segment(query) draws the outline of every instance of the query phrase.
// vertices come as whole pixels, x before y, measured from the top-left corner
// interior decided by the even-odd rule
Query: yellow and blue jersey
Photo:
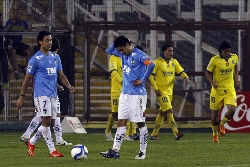
[[[166,91],[168,95],[173,95],[173,91],[175,76],[177,74],[183,74],[181,75],[184,79],[187,76],[182,67],[176,59],[172,58],[168,61],[161,57],[160,57],[154,61],[155,65],[155,67],[152,73],[154,76],[155,74],[155,82],[159,90],[164,91]]]
[[[230,54],[230,56],[226,59],[217,54],[218,55],[213,56],[210,61],[208,65],[206,70],[212,73],[213,81],[217,83],[218,85],[217,89],[234,89],[234,70],[236,65],[237,67],[238,63],[238,56],[235,54]]]

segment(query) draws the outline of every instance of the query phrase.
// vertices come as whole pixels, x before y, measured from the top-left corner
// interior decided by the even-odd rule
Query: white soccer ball
[[[78,144],[74,146],[71,151],[71,155],[75,160],[79,160],[84,159],[88,157],[88,151],[87,147],[81,144]]]

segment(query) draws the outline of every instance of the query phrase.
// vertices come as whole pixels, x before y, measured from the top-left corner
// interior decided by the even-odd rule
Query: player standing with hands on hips
[[[207,67],[205,74],[206,78],[208,79],[212,86],[210,94],[210,98],[211,120],[213,136],[212,142],[219,142],[218,137],[218,127],[219,129],[219,133],[222,138],[225,134],[225,129],[224,124],[228,122],[234,115],[236,109],[237,103],[235,87],[240,87],[240,82],[238,76],[238,67],[237,69],[238,62],[238,55],[231,53],[231,45],[228,41],[224,41],[220,44],[219,49],[219,54],[212,57]],[[224,117],[222,120],[218,120],[219,112],[223,104],[227,106],[228,111],[226,112]]]
[[[104,152],[100,152],[101,155],[107,158],[119,159],[120,155],[119,151],[125,135],[126,129],[126,124],[128,119],[132,122],[136,122],[138,126],[140,133],[140,149],[138,154],[135,159],[146,159],[146,152],[148,131],[147,127],[145,123],[145,113],[147,98],[147,93],[145,87],[145,82],[152,72],[155,66],[153,62],[145,53],[138,49],[133,47],[131,41],[127,38],[123,36],[120,36],[115,39],[114,43],[105,51],[109,54],[119,55],[122,59],[123,79],[122,92],[120,95],[118,109],[118,120],[117,129],[114,140],[113,148],[109,150]]]
[[[55,149],[53,140],[51,134],[50,127],[54,125],[54,122],[56,118],[57,110],[57,78],[59,78],[63,85],[65,85],[72,94],[75,90],[74,87],[69,83],[67,78],[64,74],[62,70],[62,66],[61,61],[59,55],[54,53],[55,52],[50,52],[52,44],[52,34],[48,31],[44,30],[39,32],[37,39],[40,50],[33,55],[29,61],[28,64],[25,77],[22,85],[21,92],[19,98],[16,103],[16,107],[20,108],[23,106],[25,95],[28,85],[29,81],[33,79],[34,91],[34,103],[38,113],[37,113],[42,119],[42,125],[38,129],[36,133],[28,142],[28,156],[34,156],[35,145],[41,135],[43,136],[49,149],[50,153],[49,157],[63,157],[64,155]]]

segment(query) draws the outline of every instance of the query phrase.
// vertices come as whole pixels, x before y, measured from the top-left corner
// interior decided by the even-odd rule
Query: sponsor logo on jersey
[[[49,75],[55,75],[57,72],[56,67],[52,68],[46,68],[48,76]]]

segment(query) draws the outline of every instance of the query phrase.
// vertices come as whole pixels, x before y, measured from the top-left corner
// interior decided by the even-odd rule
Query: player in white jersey
[[[60,108],[60,101],[58,97],[57,98],[58,103],[57,106],[57,115],[55,121],[55,123],[53,129],[55,134],[56,140],[56,145],[71,145],[73,144],[66,141],[62,138],[62,128],[60,119],[61,115]],[[36,115],[32,120],[29,125],[27,129],[23,135],[21,136],[20,137],[20,141],[25,143],[26,145],[27,143],[27,142],[30,138],[31,134],[35,131],[42,120],[40,116]],[[52,40],[52,46],[50,51],[53,52],[57,53],[60,47],[60,43],[58,39],[59,38],[53,37]],[[62,86],[58,85],[57,87],[59,91],[63,91],[64,90]],[[35,112],[37,112],[36,109]]]
[[[145,123],[145,113],[147,98],[147,94],[145,86],[145,83],[147,79],[152,72],[155,66],[153,62],[145,53],[138,49],[133,47],[131,41],[127,38],[123,36],[115,38],[114,44],[109,47],[106,51],[108,54],[112,54],[120,56],[122,60],[123,78],[122,93],[120,94],[118,110],[118,120],[117,129],[114,140],[113,148],[109,150],[104,152],[100,152],[101,155],[107,158],[111,158],[116,159],[120,157],[119,151],[125,135],[126,129],[126,124],[128,120],[132,122],[136,122],[138,126],[140,133],[140,149],[138,154],[135,159],[146,159],[146,152],[148,131],[147,127]]]
[[[16,107],[20,108],[23,106],[25,95],[28,85],[29,81],[33,79],[34,91],[34,100],[35,106],[38,112],[37,113],[42,119],[42,125],[38,129],[36,133],[28,142],[28,152],[27,152],[29,156],[34,156],[35,145],[39,138],[43,136],[50,152],[50,157],[63,157],[64,155],[55,149],[53,140],[51,134],[50,127],[54,125],[55,120],[57,112],[57,78],[59,78],[63,85],[65,85],[72,94],[75,90],[74,87],[69,83],[67,78],[64,74],[62,70],[62,66],[61,61],[59,55],[55,53],[50,51],[52,44],[52,35],[49,31],[43,30],[38,33],[37,39],[40,50],[29,60],[27,68],[25,77],[22,85],[21,92],[19,98],[16,103]]]

